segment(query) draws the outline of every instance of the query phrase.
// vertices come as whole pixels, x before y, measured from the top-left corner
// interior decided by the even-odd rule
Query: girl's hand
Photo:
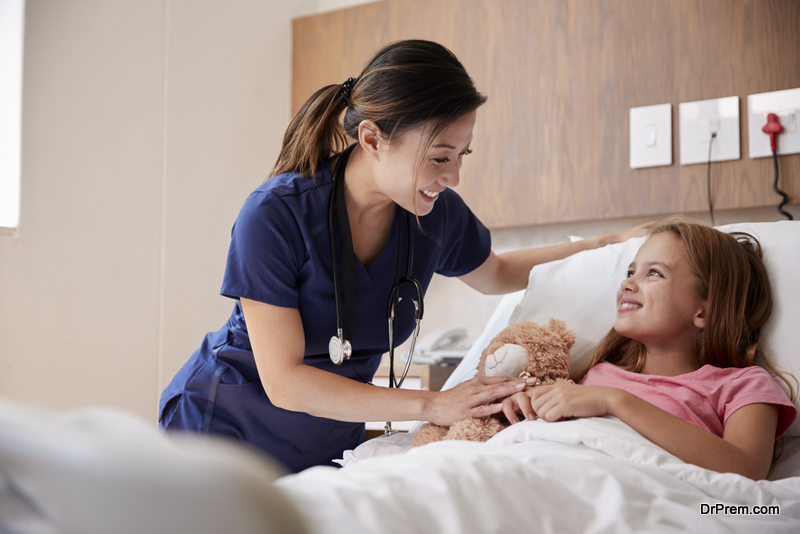
[[[531,400],[529,395],[535,388],[529,388],[525,390],[517,393],[503,400],[502,405],[502,412],[511,424],[519,423],[520,419],[517,414],[520,413],[523,419],[531,420],[535,420],[537,417],[531,405]]]
[[[498,399],[510,396],[535,383],[535,379],[521,379],[507,376],[487,377],[483,376],[468,380],[452,388],[439,393],[434,397],[427,420],[437,425],[448,426],[463,419],[484,417],[499,412],[504,406],[500,403],[491,403]]]
[[[610,404],[614,395],[621,391],[614,388],[598,386],[587,386],[565,382],[532,388],[531,401],[531,407],[540,418],[550,422],[573,417],[583,417],[602,416],[611,413]]]
[[[538,417],[550,422],[557,421],[572,417],[582,417],[603,416],[611,413],[611,406],[617,397],[625,393],[621,390],[609,387],[595,386],[584,386],[566,382],[542,386],[536,386],[515,394],[503,401],[503,412],[511,423],[520,422],[516,412],[522,413],[523,417],[530,420]]]

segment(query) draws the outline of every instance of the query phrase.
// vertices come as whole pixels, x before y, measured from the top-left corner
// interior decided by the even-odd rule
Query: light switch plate
[[[797,126],[800,113],[800,88],[787,90],[756,94],[747,96],[748,110],[748,130],[749,158],[767,157],[772,155],[769,138],[762,130],[767,121],[767,114],[775,113],[784,129],[777,137],[777,154],[784,154],[800,153],[800,127]]]
[[[680,140],[680,160],[683,165],[709,162],[709,148],[711,148],[710,161],[736,160],[740,158],[739,96],[683,103],[679,103]],[[711,135],[714,130],[718,134],[711,145]]]
[[[635,169],[648,167],[670,165],[672,164],[672,104],[662,104],[650,106],[631,108],[629,114],[630,136],[630,167]]]

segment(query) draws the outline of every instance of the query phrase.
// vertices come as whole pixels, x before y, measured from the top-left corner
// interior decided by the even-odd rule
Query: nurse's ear
[[[381,151],[385,149],[388,145],[387,141],[384,136],[380,127],[374,121],[368,120],[363,120],[358,127],[358,133],[359,143],[362,149],[368,154],[376,158]]]

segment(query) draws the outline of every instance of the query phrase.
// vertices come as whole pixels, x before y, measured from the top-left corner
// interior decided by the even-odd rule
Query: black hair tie
[[[340,93],[346,107],[350,107],[350,95],[353,87],[357,79],[350,77],[341,84]]]

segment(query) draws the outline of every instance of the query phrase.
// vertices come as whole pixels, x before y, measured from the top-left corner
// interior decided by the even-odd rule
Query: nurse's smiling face
[[[375,175],[375,182],[380,191],[394,202],[410,212],[422,216],[430,213],[440,193],[448,187],[456,187],[460,180],[460,171],[463,157],[471,153],[470,148],[477,112],[471,112],[459,118],[445,129],[426,154],[421,153],[425,148],[428,137],[429,125],[409,131],[388,145],[384,145],[378,157]]]

